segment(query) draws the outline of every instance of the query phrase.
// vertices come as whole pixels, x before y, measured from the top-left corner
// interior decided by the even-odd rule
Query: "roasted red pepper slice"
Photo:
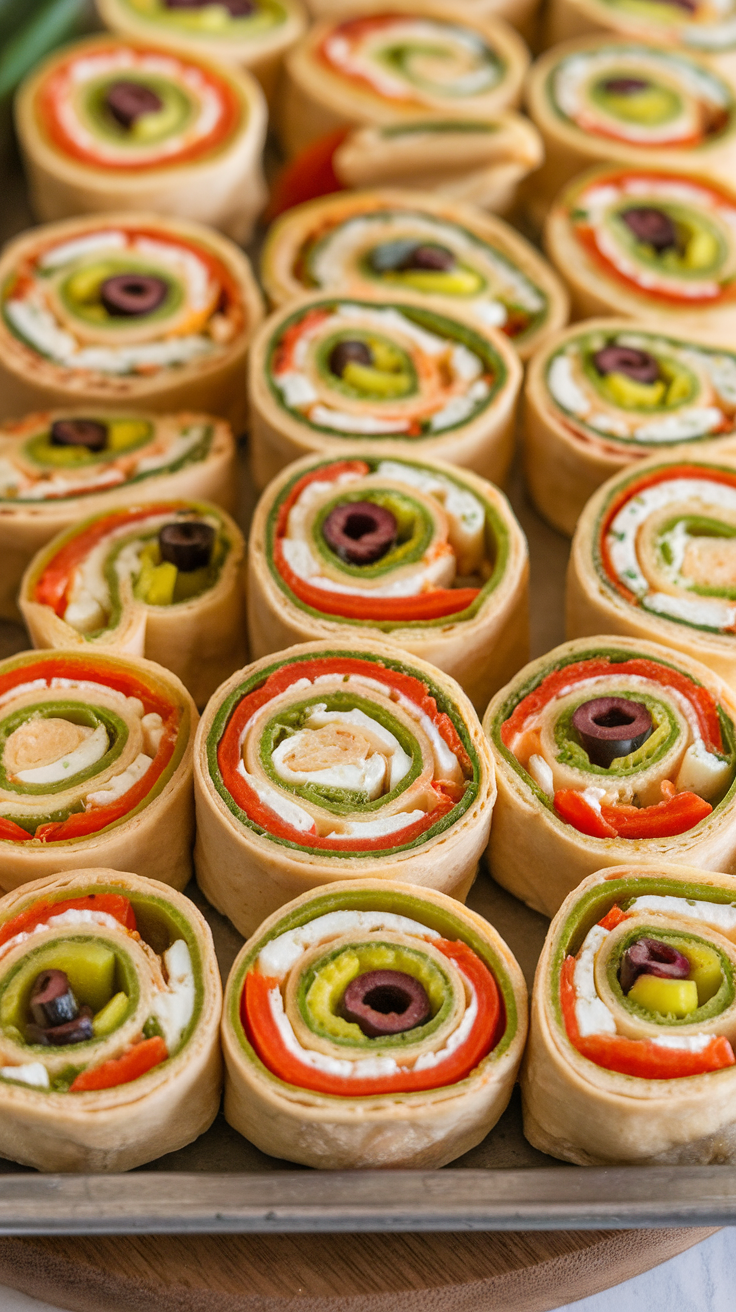
[[[343,126],[311,143],[282,169],[276,177],[266,215],[266,220],[271,221],[287,210],[304,202],[342,190],[344,186],[336,174],[334,168],[334,155],[352,128]]]
[[[78,1092],[111,1088],[130,1083],[168,1059],[169,1053],[163,1038],[156,1036],[134,1045],[122,1056],[81,1072],[74,1080],[70,1087],[70,1092]]]
[[[619,837],[627,839],[642,839],[675,836],[688,831],[712,813],[712,806],[693,792],[683,792],[647,808],[601,806],[602,816],[614,829]]]
[[[136,917],[131,903],[128,898],[121,894],[103,893],[95,893],[84,896],[56,901],[39,901],[0,926],[0,946],[18,934],[24,932],[31,932],[36,925],[44,923],[51,916],[55,916],[69,910],[84,910],[104,912],[119,921],[124,928],[132,932],[136,930]]]
[[[601,838],[616,837],[616,830],[584,797],[581,793],[573,789],[565,789],[556,791],[554,798],[554,806],[561,819],[580,832],[592,837]]]

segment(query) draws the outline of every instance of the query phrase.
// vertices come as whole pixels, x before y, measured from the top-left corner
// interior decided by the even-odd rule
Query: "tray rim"
[[[736,1224],[736,1166],[577,1167],[561,1166],[537,1168],[498,1168],[391,1171],[136,1172],[110,1175],[8,1174],[0,1177],[0,1236],[44,1236],[84,1234],[236,1234],[446,1232],[534,1230],[584,1230],[724,1226]]]

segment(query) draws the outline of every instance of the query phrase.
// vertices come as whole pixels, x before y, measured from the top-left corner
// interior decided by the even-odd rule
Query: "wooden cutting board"
[[[191,1236],[0,1239],[0,1283],[75,1312],[510,1312],[543,1312],[608,1288],[643,1272],[705,1239],[714,1229],[667,1229],[632,1231],[465,1233],[456,1234]]]

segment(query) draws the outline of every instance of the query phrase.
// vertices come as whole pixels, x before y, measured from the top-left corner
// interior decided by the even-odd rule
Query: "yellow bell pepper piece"
[[[684,980],[663,979],[649,974],[640,974],[629,991],[628,998],[639,1006],[649,1011],[681,1018],[696,1010],[698,1006],[698,992],[696,982],[690,979]]]

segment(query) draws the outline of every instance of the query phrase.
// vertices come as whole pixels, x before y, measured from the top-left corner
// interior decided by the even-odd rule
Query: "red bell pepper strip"
[[[526,721],[536,715],[556,696],[563,690],[571,690],[581,681],[611,674],[642,677],[674,690],[686,697],[696,713],[700,730],[706,747],[711,752],[722,753],[723,745],[717,707],[714,698],[703,686],[676,670],[649,659],[635,658],[622,662],[612,662],[609,657],[598,657],[567,665],[550,673],[540,684],[519,703],[501,728],[501,739],[508,748],[517,733],[521,732]]]
[[[292,207],[313,199],[339,191],[344,190],[344,185],[335,173],[334,164],[335,153],[350,131],[351,127],[344,127],[333,131],[311,143],[283,168],[276,177],[265,218],[269,222]]]
[[[312,328],[316,328],[330,317],[331,312],[330,308],[313,308],[288,326],[283,333],[275,348],[272,361],[272,370],[275,377],[292,369],[294,365],[294,352],[299,342]]]
[[[566,1032],[571,1043],[582,1056],[604,1069],[644,1079],[666,1080],[681,1078],[723,1069],[736,1064],[736,1060],[730,1042],[723,1036],[714,1036],[711,1042],[700,1052],[662,1048],[649,1039],[639,1040],[617,1035],[599,1034],[581,1037],[575,1011],[575,995],[574,982],[575,958],[569,955],[562,964],[560,980],[560,998]]]
[[[585,799],[581,793],[573,789],[563,789],[556,792],[554,796],[554,807],[561,819],[580,832],[592,837],[601,838],[616,837],[616,829]]]
[[[4,840],[18,842],[29,841],[33,835],[10,819],[4,817],[0,817],[0,841]]]
[[[600,806],[602,815],[614,828],[619,837],[627,839],[642,839],[674,836],[688,831],[712,813],[712,806],[693,792],[682,792],[655,805],[644,808]]]
[[[646,808],[601,805],[600,814],[589,804],[581,793],[571,789],[555,792],[554,806],[561,819],[585,835],[601,838],[647,839],[674,836],[687,832],[711,813],[712,806],[693,792],[683,792]]]
[[[97,520],[69,538],[47,563],[37,581],[34,596],[35,601],[50,608],[59,616],[63,616],[68,603],[68,592],[74,572],[94,547],[118,527],[131,524],[158,514],[173,513],[186,504],[182,502],[166,502],[120,510]]]
[[[159,1036],[155,1036],[132,1046],[121,1058],[107,1061],[96,1067],[90,1068],[77,1075],[70,1087],[70,1092],[78,1092],[111,1088],[132,1082],[169,1058],[169,1053],[165,1041]]]
[[[415,1092],[452,1085],[466,1078],[495,1046],[503,1012],[500,993],[494,977],[477,955],[465,943],[435,940],[432,945],[454,962],[474,987],[478,1005],[476,1021],[465,1042],[435,1067],[420,1071],[408,1070],[374,1079],[363,1079],[338,1076],[312,1069],[291,1053],[284,1043],[274,1021],[269,996],[271,990],[278,987],[278,981],[251,970],[247,976],[241,999],[241,1022],[248,1038],[264,1065],[281,1080],[296,1087],[344,1097],[365,1097],[407,1092]]]
[[[49,682],[55,678],[61,678],[102,683],[126,695],[142,700],[146,713],[158,712],[165,722],[170,719],[174,708],[171,702],[120,661],[113,657],[101,654],[92,659],[83,654],[69,652],[59,653],[53,652],[39,653],[37,659],[25,660],[0,676],[0,695],[31,680]]]
[[[630,917],[630,913],[624,913],[618,905],[614,905],[598,924],[609,931],[615,928],[621,923]]]
[[[103,912],[115,918],[127,931],[136,932],[136,917],[131,903],[128,898],[120,894],[102,893],[94,893],[85,896],[57,901],[39,901],[0,926],[0,946],[21,932],[31,932],[36,925],[45,923],[49,917],[59,915],[68,910],[86,910]]]
[[[290,591],[303,603],[324,614],[333,614],[347,618],[400,623],[434,619],[459,613],[473,604],[481,591],[477,588],[437,588],[409,597],[373,597],[370,593],[342,594],[315,586],[301,579],[289,566],[284,556],[280,541],[276,542],[274,550],[275,564]]]

